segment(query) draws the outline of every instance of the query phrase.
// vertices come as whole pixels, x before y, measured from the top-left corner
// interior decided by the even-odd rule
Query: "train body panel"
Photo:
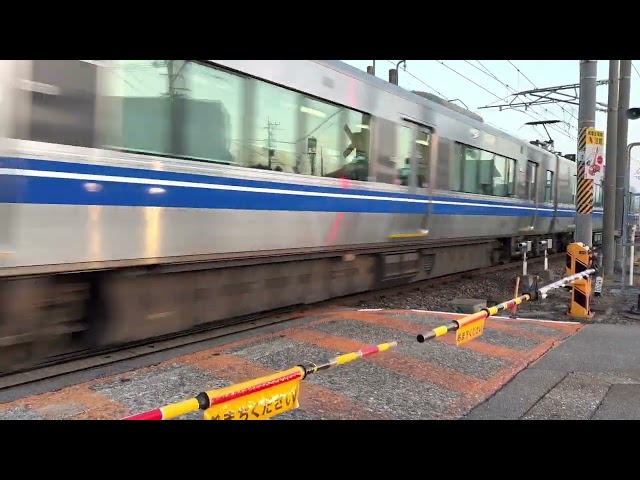
[[[516,199],[501,200],[494,197],[435,191],[429,196],[345,186],[341,189],[267,181],[270,173],[263,173],[264,180],[244,180],[237,177],[179,173],[134,168],[112,167],[105,161],[100,165],[6,157],[0,161],[0,168],[17,174],[19,187],[15,189],[16,205],[6,204],[20,220],[10,230],[16,248],[14,254],[3,259],[3,266],[25,266],[232,253],[284,249],[297,249],[386,243],[398,236],[418,234],[428,226],[428,239],[451,239],[475,237],[509,237],[519,232],[532,235],[567,231],[574,214],[573,209],[531,205]],[[427,208],[431,208],[428,224],[424,224]],[[549,228],[554,220],[556,229]]]

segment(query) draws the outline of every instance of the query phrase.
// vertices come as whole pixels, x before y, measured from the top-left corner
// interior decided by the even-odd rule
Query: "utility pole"
[[[586,178],[586,155],[587,129],[595,127],[597,73],[597,60],[580,60],[579,126],[577,166],[576,220],[576,227],[575,242],[581,242],[590,247],[592,246],[592,216],[594,193],[593,180]]]
[[[266,130],[267,128],[267,144],[268,164],[268,168],[272,170],[272,160],[275,153],[275,148],[273,148],[273,143],[275,143],[274,135],[274,131],[279,124],[278,122],[271,122],[268,117],[267,125]]]
[[[608,105],[606,151],[605,181],[603,223],[603,259],[604,277],[614,275],[615,242],[616,194],[616,174],[617,168],[616,157],[617,149],[618,93],[619,74],[620,60],[609,60],[609,69]]]
[[[617,236],[614,269],[621,273],[624,253],[624,249],[623,244],[626,240],[622,238],[623,224],[623,210],[625,193],[629,190],[630,165],[627,157],[628,125],[627,110],[629,109],[630,95],[630,88],[632,60],[620,60],[620,67],[619,92],[618,110],[616,172],[615,228]]]

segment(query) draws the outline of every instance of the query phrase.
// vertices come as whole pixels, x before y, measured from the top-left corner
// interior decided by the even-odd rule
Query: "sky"
[[[532,89],[579,83],[579,60],[406,60],[406,72],[401,64],[398,76],[400,86],[409,90],[425,91],[439,96],[481,115],[486,123],[528,141],[549,139],[542,126],[528,126],[527,122],[545,120],[560,120],[564,122],[546,126],[555,143],[554,149],[564,154],[576,152],[578,125],[578,106],[565,103],[536,106],[527,110],[500,110],[496,108],[483,109],[479,107],[508,103],[513,93]],[[631,76],[630,107],[640,107],[640,60],[634,60]],[[632,153],[631,184],[636,190],[640,189],[640,147]],[[399,60],[376,60],[376,76],[388,81],[389,69],[394,68]],[[640,119],[629,123],[628,143],[640,141]],[[609,60],[597,60],[597,80],[608,80]],[[607,113],[598,111],[596,115],[596,128],[605,132],[606,139]],[[364,71],[372,64],[373,60],[342,60],[348,64]],[[608,85],[597,86],[597,102],[608,103]],[[564,92],[574,94],[573,89]]]

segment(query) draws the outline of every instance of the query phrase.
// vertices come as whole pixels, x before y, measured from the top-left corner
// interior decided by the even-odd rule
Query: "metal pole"
[[[608,106],[606,150],[605,183],[603,225],[603,262],[604,276],[612,276],[614,272],[615,248],[615,235],[616,179],[616,170],[618,103],[619,60],[609,60],[609,69]]]
[[[635,248],[633,244],[635,240],[636,225],[632,225],[630,231],[630,237],[629,242],[631,243],[630,247],[629,264],[629,286],[633,286],[634,280],[634,264]],[[634,197],[630,197],[631,200]]]
[[[623,217],[621,233],[622,243],[621,247],[622,251],[622,258],[620,259],[621,289],[624,290],[625,284],[625,259],[627,250],[624,245],[624,242],[635,243],[635,216],[634,219],[634,225],[629,225],[629,219],[632,209],[632,203],[636,197],[629,191],[625,191],[623,194],[623,210],[622,217]],[[627,145],[625,156],[630,169],[630,163],[632,148],[640,146],[640,142],[634,142]],[[634,250],[631,250],[631,263],[633,266],[633,257],[635,253]],[[630,233],[630,228],[633,236],[628,240],[628,236]],[[632,274],[631,272],[630,277],[632,279]],[[630,173],[626,176],[630,177]],[[631,280],[629,284],[632,285]]]
[[[623,244],[626,240],[622,234],[623,224],[625,221],[623,217],[624,203],[625,190],[630,173],[630,167],[628,162],[626,153],[628,138],[628,120],[626,113],[629,108],[631,72],[632,64],[632,60],[620,60],[620,67],[619,92],[617,129],[616,184],[615,227],[617,233],[616,248],[614,269],[624,270],[623,264],[624,250]]]
[[[547,250],[545,247],[544,254],[544,269],[545,271],[548,270],[548,255]]]
[[[580,67],[579,125],[577,183],[576,206],[576,229],[575,242],[581,242],[590,247],[592,246],[592,215],[594,194],[593,180],[585,178],[585,167],[586,137],[587,129],[595,127],[596,100],[597,60],[580,60]]]

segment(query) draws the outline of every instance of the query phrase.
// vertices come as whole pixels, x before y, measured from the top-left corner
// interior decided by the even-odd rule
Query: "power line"
[[[406,73],[424,85],[444,99],[447,100],[448,97],[447,97],[443,94],[422,80],[421,79],[410,72],[405,68],[405,73]],[[395,63],[389,60],[385,60],[390,63],[395,67]]]
[[[476,61],[484,68],[481,69],[469,61],[465,60],[466,64],[467,63],[481,72],[486,75],[497,81],[507,89],[515,93],[518,93],[514,88],[508,85],[500,79],[483,64],[480,61]],[[553,112],[542,106],[542,110],[560,120],[567,125],[568,129],[575,128],[570,123]],[[577,120],[577,117],[570,112],[567,112],[561,105],[561,108],[565,114],[569,114],[573,118]],[[518,71],[523,75],[525,74],[518,70]],[[530,84],[532,82],[529,80]],[[543,114],[538,114],[541,116]],[[518,68],[514,66],[514,68]]]
[[[436,61],[463,78],[472,83],[493,96],[499,100],[505,100],[476,82],[470,79],[456,70],[437,59]],[[562,130],[554,128],[557,132],[565,136],[570,139],[577,141],[576,137],[571,136],[573,135],[568,134]],[[525,111],[526,112],[516,110],[524,114],[535,120],[539,120],[537,118]],[[550,129],[554,126],[550,125]]]
[[[520,70],[511,60],[506,60],[528,81],[535,89],[539,88]]]
[[[511,60],[507,60],[510,65],[514,67],[518,73],[522,75],[535,89],[538,89],[537,85],[516,66]],[[579,120],[573,113],[566,110],[564,106],[560,105],[561,110],[577,121]],[[560,119],[560,117],[554,114],[547,109],[542,107],[544,111],[545,111],[552,115],[556,116],[556,118]],[[564,123],[571,127],[571,124],[562,119]],[[573,127],[576,129],[577,131],[577,127]]]

